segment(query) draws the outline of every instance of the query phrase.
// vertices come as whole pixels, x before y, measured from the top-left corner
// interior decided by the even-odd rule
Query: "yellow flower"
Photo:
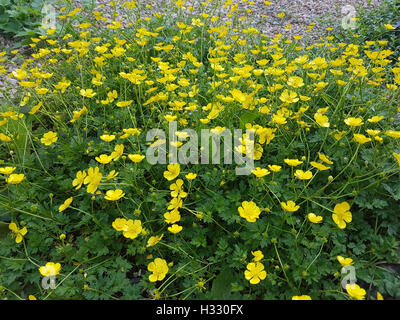
[[[163,117],[165,118],[164,119],[169,122],[172,121],[174,121],[177,117],[178,116],[167,115]]]
[[[150,282],[154,282],[163,280],[168,272],[168,266],[166,260],[160,258],[156,258],[155,260],[149,263],[148,267],[148,271],[152,272],[152,273],[149,277]]]
[[[117,161],[122,155],[124,150],[124,145],[122,144],[118,145],[117,144],[114,148],[114,150],[111,154],[111,156],[113,159],[113,161]]]
[[[243,201],[242,204],[242,206],[238,208],[239,213],[241,217],[245,218],[248,222],[254,222],[258,219],[261,212],[260,208],[252,201],[248,202],[249,201]]]
[[[124,231],[125,226],[127,222],[127,220],[123,218],[116,218],[112,224],[112,226],[115,230],[120,231]]]
[[[35,92],[36,90],[37,94],[42,95],[46,94],[49,90],[48,88],[35,88]]]
[[[11,184],[18,184],[22,182],[24,180],[25,176],[24,174],[11,174],[5,179],[6,183]]]
[[[373,116],[373,117],[367,120],[368,121],[372,123],[376,123],[380,121],[385,117],[383,116]]]
[[[141,162],[145,157],[144,155],[136,154],[129,154],[128,157],[132,162],[137,163]]]
[[[311,171],[307,171],[305,172],[302,170],[296,170],[296,172],[294,174],[295,177],[301,180],[310,180],[312,177],[312,173]]]
[[[48,131],[50,132],[45,133],[41,139],[41,142],[47,146],[48,146],[57,141],[58,140],[57,133],[52,131]]]
[[[41,266],[39,269],[39,273],[40,272],[42,276],[54,276],[58,275],[61,269],[61,264],[59,263],[48,262],[45,266]]]
[[[198,174],[192,173],[187,173],[189,174],[185,175],[186,179],[191,180],[192,180],[196,179],[197,175]]]
[[[345,266],[349,266],[354,264],[353,260],[350,258],[345,258],[341,256],[337,256],[337,259],[339,262],[343,267]]]
[[[299,165],[303,163],[304,162],[297,159],[284,159],[284,162],[290,166],[293,166],[294,167]]]
[[[386,131],[385,134],[386,135],[393,138],[400,138],[400,131],[398,131],[388,130],[390,131]]]
[[[99,168],[98,167],[92,168],[91,166],[88,170],[88,173],[84,180],[83,184],[93,184],[98,185],[100,182],[102,177],[102,173],[99,172]]]
[[[314,161],[310,162],[311,165],[321,171],[328,170],[331,168],[328,166],[326,166],[317,162],[312,162]]]
[[[334,163],[330,160],[329,159],[327,156],[318,152],[319,159],[323,161],[328,164],[332,164]]]
[[[245,278],[251,283],[249,284],[258,284],[260,281],[265,279],[267,275],[266,271],[264,270],[264,266],[262,263],[258,262],[252,262],[247,265],[247,270],[244,271]]]
[[[182,185],[183,187],[183,181],[182,179],[178,179],[175,181],[177,182],[170,185],[171,195],[171,197],[175,198],[177,197],[181,198],[185,198],[187,195],[186,191],[185,193],[184,191]]]
[[[400,165],[400,153],[393,153],[393,156],[397,159],[399,167]]]
[[[278,165],[268,165],[268,167],[271,171],[275,172],[279,172],[280,171],[282,167]]]
[[[104,141],[109,142],[113,141],[115,139],[115,135],[104,135],[100,136],[100,139]]]
[[[255,257],[252,260],[255,262],[257,262],[263,259],[264,257],[263,253],[261,252],[263,251],[258,250],[256,251],[251,251],[251,254]]]
[[[167,206],[168,210],[174,210],[179,208],[182,207],[182,200],[179,198],[173,198],[173,200],[172,198],[168,207]]]
[[[371,138],[369,138],[362,134],[353,134],[354,140],[359,143],[364,144],[371,141]]]
[[[344,229],[346,226],[346,222],[349,223],[352,221],[352,215],[350,211],[349,212],[350,206],[347,202],[343,202],[339,204],[336,204],[334,208],[334,212],[332,216],[333,221],[337,224],[340,229]]]
[[[133,102],[133,100],[128,100],[130,101],[121,101],[116,104],[117,107],[126,107],[132,104]]]
[[[361,288],[356,284],[347,284],[346,286],[346,290],[349,295],[353,298],[354,298],[358,300],[363,300],[365,299],[366,291],[362,288]]]
[[[178,209],[176,209],[165,213],[164,216],[166,223],[173,224],[179,221],[180,221],[181,217],[179,212]]]
[[[180,232],[183,228],[183,227],[176,224],[171,225],[173,226],[168,227],[168,229],[171,233],[176,234]]]
[[[8,136],[2,133],[0,133],[0,140],[4,142],[10,142],[11,140],[12,139]]]
[[[75,188],[75,190],[76,190],[80,189],[83,183],[86,176],[86,172],[84,171],[78,171],[76,175],[76,177],[73,181],[72,184]]]
[[[300,296],[294,296],[293,295],[292,300],[312,300],[310,296],[306,295],[302,295]]]
[[[140,220],[135,220],[129,219],[124,226],[123,232],[123,236],[130,239],[134,239],[141,233],[143,229]]]
[[[321,223],[323,219],[323,217],[322,216],[318,216],[314,214],[316,213],[309,213],[307,216],[308,220],[313,223],[316,224]]]
[[[73,197],[69,197],[71,198],[66,199],[62,205],[60,205],[58,211],[61,212],[65,210],[69,207],[73,200]]]
[[[358,118],[351,117],[344,119],[345,124],[349,125],[347,126],[352,126],[354,127],[363,125],[364,123],[362,118]]]
[[[180,171],[180,166],[177,162],[176,164],[169,164],[167,167],[167,171],[164,171],[164,177],[169,181],[173,180],[174,179],[179,175]]]
[[[163,238],[163,234],[159,235],[161,236],[153,236],[149,238],[147,243],[146,247],[150,247],[155,245]]]
[[[296,205],[297,204],[293,201],[290,200],[285,203],[286,202],[281,202],[281,207],[286,211],[291,212],[295,212],[299,210],[300,208],[300,206]]]
[[[111,170],[113,171],[110,171],[106,178],[106,180],[109,180],[115,178],[117,175],[118,177],[119,172],[114,171],[116,170]]]
[[[20,229],[17,226],[14,222],[13,222],[9,224],[9,229],[14,233],[16,237],[15,241],[17,242],[15,243],[19,243],[22,241],[24,234],[25,236],[27,232],[27,228],[25,227],[24,227]]]
[[[36,113],[41,107],[43,104],[43,102],[39,102],[38,104],[33,107],[32,108],[30,112],[29,110],[29,114],[33,114],[32,115]]]
[[[389,24],[384,24],[385,28],[389,30],[395,30],[396,29],[393,25]]]
[[[28,300],[37,300],[37,298],[33,295],[29,295],[28,298]]]
[[[287,104],[289,104],[297,102],[299,99],[297,93],[293,91],[285,89],[282,93],[280,97],[279,98],[281,101]]]
[[[120,199],[126,194],[122,192],[124,191],[120,189],[115,189],[117,190],[109,190],[106,192],[105,199],[111,201],[115,201]]]
[[[377,300],[384,300],[384,299],[381,293],[379,292],[377,292]]]
[[[6,175],[10,175],[14,170],[15,172],[16,167],[13,167],[10,166],[6,167],[1,167],[0,169],[0,173]]]
[[[318,125],[322,127],[328,128],[330,127],[329,118],[326,116],[318,112],[314,114],[314,118]]]
[[[84,97],[90,98],[94,97],[97,93],[92,90],[94,89],[81,89],[80,92],[80,94]]]
[[[291,76],[293,77],[289,77],[287,83],[288,85],[294,87],[292,88],[297,88],[305,86],[302,78],[297,76]]]
[[[113,159],[113,158],[110,154],[110,156],[106,154],[102,154],[98,157],[95,157],[96,161],[97,161],[102,164],[106,164],[110,163]]]
[[[257,167],[257,168],[251,171],[256,177],[260,178],[265,176],[271,173],[270,172],[270,171],[264,168]]]

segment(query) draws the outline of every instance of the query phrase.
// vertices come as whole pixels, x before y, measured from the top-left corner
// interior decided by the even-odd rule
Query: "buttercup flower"
[[[285,211],[292,212],[297,212],[295,211],[299,210],[300,206],[296,205],[297,204],[293,201],[290,200],[285,203],[286,202],[281,202],[281,206]]]
[[[16,167],[12,167],[9,166],[5,167],[1,167],[0,170],[0,174],[9,175],[15,171]]]
[[[242,206],[238,208],[239,213],[241,217],[245,218],[248,222],[254,222],[258,219],[261,212],[260,208],[252,201],[248,202],[249,201],[243,201],[242,204]]]
[[[307,171],[305,172],[302,170],[296,170],[296,173],[295,171],[294,176],[300,180],[310,180],[312,177],[312,173],[311,171]]]
[[[260,281],[265,279],[267,275],[266,271],[264,270],[264,266],[262,263],[258,262],[252,262],[247,265],[247,270],[244,271],[245,278],[251,283],[249,284],[258,284]]]
[[[181,216],[178,210],[176,209],[165,213],[164,216],[166,223],[173,224],[181,220]]]
[[[124,226],[123,230],[123,236],[130,239],[134,239],[141,233],[143,229],[140,220],[135,220],[129,219]]]
[[[321,171],[329,170],[331,168],[328,166],[326,166],[320,163],[316,162],[312,162],[314,161],[310,162],[311,165]]]
[[[132,162],[137,163],[141,162],[145,157],[144,155],[136,154],[129,154],[128,157]]]
[[[111,201],[115,201],[120,199],[126,194],[122,192],[124,191],[120,189],[115,189],[117,190],[109,190],[106,192],[105,199]]]
[[[306,295],[302,295],[300,296],[294,296],[293,295],[292,300],[312,300],[310,296]]]
[[[42,276],[54,276],[58,275],[61,269],[61,264],[59,263],[48,262],[45,266],[41,266],[39,269],[39,273],[40,272]]]
[[[270,172],[270,171],[264,168],[257,167],[257,168],[251,171],[256,177],[260,178],[265,176],[271,173]]]
[[[196,179],[197,175],[198,174],[192,173],[187,173],[189,174],[185,175],[186,179],[191,180],[192,180]]]
[[[318,216],[314,214],[316,213],[309,213],[307,216],[308,220],[313,223],[316,224],[321,223],[323,219],[323,217],[322,216]]]
[[[362,134],[353,134],[354,140],[359,143],[363,144],[371,141],[371,138],[369,138]]]
[[[61,212],[65,210],[69,207],[73,200],[73,197],[69,197],[71,198],[66,199],[64,203],[61,205],[59,207],[58,211]]]
[[[400,165],[400,153],[393,153],[393,155],[396,159],[398,162],[399,167]]]
[[[146,247],[150,247],[155,245],[162,239],[164,234],[159,235],[161,236],[153,236],[149,238],[147,243]]]
[[[183,227],[176,224],[171,225],[173,226],[168,227],[168,229],[171,233],[175,234],[180,232],[183,228]]]
[[[84,171],[78,171],[76,175],[76,177],[73,181],[72,184],[75,188],[75,190],[76,190],[80,189],[83,183],[86,176],[86,172]]]
[[[163,280],[168,272],[169,269],[166,260],[160,258],[156,258],[154,261],[149,263],[148,267],[148,271],[152,272],[152,273],[149,277],[149,282],[154,282]]]
[[[169,181],[173,180],[174,179],[179,175],[180,171],[180,166],[177,162],[176,164],[169,164],[167,167],[167,171],[164,171],[164,177]]]
[[[354,284],[347,284],[346,286],[346,290],[349,295],[354,298],[358,300],[363,300],[365,299],[366,291],[362,288],[358,286],[360,285]]]
[[[348,119],[347,117],[344,121],[346,125],[354,127],[363,125],[364,123],[362,118],[358,118],[350,117]]]
[[[24,180],[25,176],[24,174],[11,174],[5,179],[6,183],[11,184],[18,184],[22,182]]]
[[[334,208],[334,212],[332,216],[333,221],[337,224],[340,229],[344,229],[346,226],[346,222],[349,223],[352,221],[352,215],[350,211],[349,212],[350,206],[347,202],[343,202],[339,204],[337,204]]]
[[[16,240],[15,238],[16,243],[20,243],[27,232],[27,228],[25,227],[24,227],[20,229],[17,226],[14,222],[13,222],[9,224],[9,228],[14,234],[16,238]]]
[[[252,260],[255,262],[257,262],[263,259],[264,257],[264,256],[261,250],[256,250],[258,251],[251,251],[251,254],[255,257]]]
[[[303,163],[304,162],[297,159],[284,159],[284,162],[290,166],[297,166]]]
[[[57,133],[52,131],[48,131],[50,132],[45,133],[41,139],[41,142],[47,146],[48,146],[57,141],[58,140]]]
[[[112,226],[115,230],[119,231],[123,231],[125,228],[125,226],[127,222],[127,220],[123,218],[116,218],[114,222],[113,221]]]
[[[354,263],[352,259],[350,258],[345,258],[341,256],[337,256],[337,259],[342,266],[346,266],[353,265]]]

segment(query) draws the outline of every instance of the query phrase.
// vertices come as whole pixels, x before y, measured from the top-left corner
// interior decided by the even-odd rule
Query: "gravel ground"
[[[366,8],[375,6],[379,4],[382,0],[271,0],[271,5],[267,6],[263,0],[248,0],[244,2],[241,0],[232,0],[232,4],[238,4],[237,10],[241,12],[240,16],[247,16],[246,21],[249,27],[255,27],[262,33],[268,36],[281,33],[285,36],[298,35],[302,35],[306,39],[312,40],[317,39],[323,34],[327,25],[336,28],[340,28],[342,19],[345,15],[341,13],[341,8],[346,5],[352,5],[356,10],[362,7]],[[155,11],[160,12],[167,12],[171,7],[171,0],[141,0],[136,2],[140,5],[143,16],[149,16]],[[111,19],[113,11],[109,0],[97,0],[94,10],[98,10],[105,17]],[[3,98],[2,90],[7,89],[14,93],[15,89],[15,81],[0,76],[0,98]],[[16,42],[12,39],[6,39],[0,36],[0,51],[7,50],[12,47]],[[132,18],[123,9],[117,9],[119,15],[117,20],[121,21],[122,25],[127,25]],[[203,0],[186,0],[185,7],[193,6],[195,10],[204,9],[200,4]],[[4,64],[9,73],[20,66],[21,61],[8,61]],[[230,19],[226,16],[229,12],[229,7],[215,13],[223,20]],[[70,0],[74,2],[76,7],[82,7],[82,0]],[[283,18],[278,18],[277,14],[283,12],[286,14]],[[285,29],[286,25],[291,25],[291,29]],[[149,4],[151,5],[151,10],[145,7]],[[6,88],[8,82],[12,88]],[[170,14],[169,19],[175,19]],[[247,12],[249,8],[253,12]],[[310,26],[311,22],[315,25]]]
[[[288,36],[295,35],[299,35],[308,36],[312,39],[318,39],[323,33],[327,25],[338,28],[341,26],[342,19],[346,14],[341,14],[341,9],[345,6],[349,5],[354,7],[356,13],[359,8],[371,8],[379,4],[382,0],[270,0],[271,4],[267,6],[264,0],[247,0],[244,2],[241,0],[232,0],[232,4],[238,4],[238,9],[251,25],[257,28],[262,34],[271,35],[281,33]],[[149,0],[145,1],[139,1],[144,13],[149,17],[153,11],[164,12],[171,4],[171,0]],[[111,18],[112,9],[108,0],[97,0],[97,6],[95,10],[102,12],[105,17]],[[186,7],[193,6],[195,10],[204,9],[200,4],[204,0],[188,0],[184,3]],[[217,13],[223,20],[228,19],[227,15],[229,12],[229,7]],[[120,14],[120,21],[125,22],[123,10],[117,10]],[[285,17],[281,19],[276,16],[281,12],[285,12]],[[149,10],[144,7],[150,3],[153,9]],[[315,24],[310,32],[309,27],[311,23]],[[289,30],[284,28],[288,24],[292,26]],[[74,1],[80,5],[81,1]],[[252,12],[246,12],[250,8]]]

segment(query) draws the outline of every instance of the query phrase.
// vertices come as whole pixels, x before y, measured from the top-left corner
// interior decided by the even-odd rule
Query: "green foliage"
[[[19,38],[23,38],[29,36],[33,36],[39,32],[39,28],[41,24],[42,15],[41,11],[43,6],[43,0],[0,0],[0,32],[9,36]]]

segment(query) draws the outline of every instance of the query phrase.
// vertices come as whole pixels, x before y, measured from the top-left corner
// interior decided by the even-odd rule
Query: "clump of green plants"
[[[22,40],[27,37],[33,36],[40,33],[40,27],[42,23],[43,13],[42,14],[44,4],[42,0],[4,0],[0,2],[0,33],[9,37],[14,37]]]
[[[107,19],[99,11],[88,12],[68,5],[61,8],[57,19],[67,32],[47,28],[46,35],[32,38],[30,45],[34,51],[18,69],[9,74],[2,69],[3,76],[18,81],[18,93],[12,97],[5,91],[0,112],[0,296],[7,299],[377,299],[400,296],[400,276],[385,267],[388,263],[398,264],[400,144],[399,113],[400,60],[394,58],[387,41],[378,40],[360,45],[351,40],[344,42],[330,34],[311,44],[302,42],[302,37],[266,36],[248,25],[246,17],[229,1],[209,1],[193,8],[180,1],[171,2],[170,12],[146,14],[143,7],[134,1],[113,1],[114,8],[131,12],[132,21],[124,27],[117,14]],[[222,145],[240,128],[241,132],[231,151],[243,161],[225,162],[223,150],[216,157],[217,140]],[[192,143],[204,129],[212,133],[208,146],[195,148]],[[208,149],[216,162],[199,160]],[[248,164],[251,171],[239,175],[237,170]],[[193,162],[182,161],[189,153],[195,157]],[[221,6],[229,15],[217,15]]]

